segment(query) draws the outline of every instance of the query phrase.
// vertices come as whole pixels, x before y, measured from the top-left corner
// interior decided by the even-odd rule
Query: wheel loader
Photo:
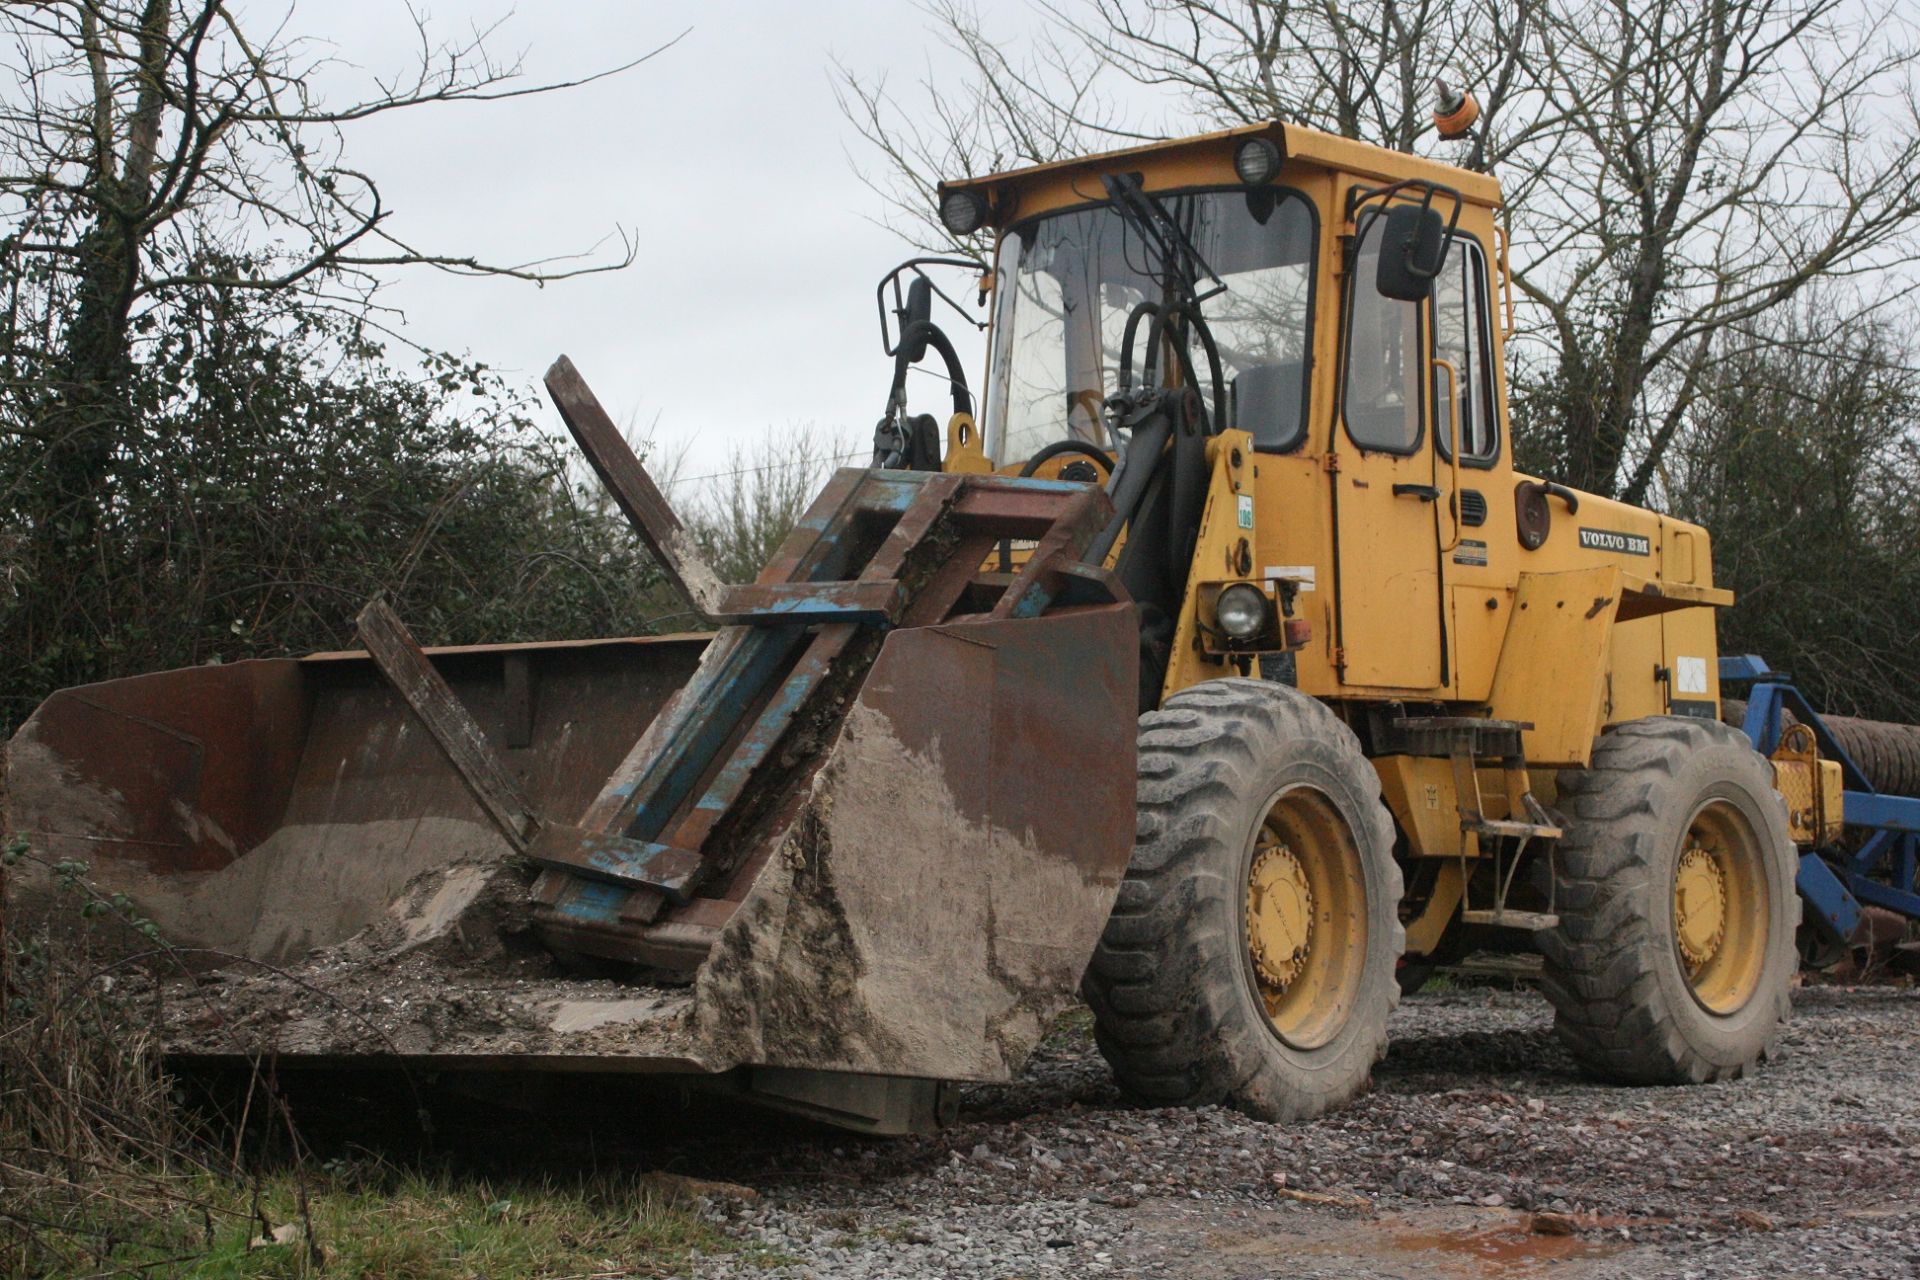
[[[1780,1034],[1795,964],[1797,832],[1769,760],[1720,718],[1712,548],[1705,529],[1515,470],[1504,369],[1513,311],[1499,186],[1492,177],[1277,122],[944,184],[938,213],[955,236],[991,238],[991,259],[915,259],[882,281],[878,309],[893,372],[871,466],[837,473],[754,584],[719,583],[582,378],[563,357],[546,380],[563,420],[663,570],[715,629],[696,635],[421,650],[381,601],[361,615],[364,650],[157,673],[57,693],[16,733],[6,759],[10,921],[73,927],[72,884],[121,899],[166,945],[131,939],[123,965],[152,983],[169,1053],[182,1064],[274,1060],[280,1069],[383,1061],[446,1075],[624,1073],[672,1076],[875,1133],[934,1125],[952,1108],[951,1082],[1007,1079],[1077,994],[1123,1090],[1150,1105],[1228,1104],[1273,1120],[1318,1115],[1365,1088],[1402,987],[1467,948],[1538,951],[1559,1034],[1586,1069],[1615,1082],[1706,1082],[1749,1070]],[[980,400],[935,309],[988,330]],[[940,388],[939,416],[908,403],[923,385]]]

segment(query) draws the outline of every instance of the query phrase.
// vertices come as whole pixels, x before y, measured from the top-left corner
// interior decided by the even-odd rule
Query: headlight
[[[1269,620],[1269,604],[1266,595],[1256,587],[1242,583],[1226,587],[1218,596],[1215,608],[1217,622],[1221,630],[1233,640],[1244,641],[1256,637],[1267,628]]]
[[[988,211],[986,197],[976,190],[956,190],[948,193],[941,199],[939,211],[942,224],[956,236],[968,235],[979,229],[986,222]]]
[[[1248,186],[1260,186],[1271,182],[1278,174],[1282,159],[1280,148],[1267,138],[1257,137],[1242,142],[1234,152],[1233,163],[1240,180]]]

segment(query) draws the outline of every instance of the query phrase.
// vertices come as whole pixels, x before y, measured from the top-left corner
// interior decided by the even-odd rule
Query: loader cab
[[[1234,505],[1195,540],[1192,576],[1175,566],[1158,607],[1193,612],[1186,594],[1211,598],[1240,577],[1268,594],[1277,625],[1282,614],[1312,639],[1277,668],[1318,696],[1485,698],[1511,602],[1516,546],[1503,384],[1494,180],[1293,126],[1268,124],[950,185],[944,199],[999,230],[988,280],[993,302],[980,437],[971,456],[957,449],[948,468],[1017,471],[1061,442],[1074,441],[1034,474],[1099,480],[1075,452],[1125,453],[1111,399],[1149,379],[1198,392],[1213,437],[1247,445],[1217,451],[1243,462],[1227,482]],[[1149,369],[1138,317],[1168,295],[1167,273],[1139,220],[1125,217],[1110,193],[1113,175],[1133,175],[1194,258],[1187,294],[1203,323],[1174,331],[1178,344]],[[1209,618],[1167,642],[1164,694],[1215,676],[1274,667],[1249,645],[1207,644]],[[1401,254],[1405,211],[1423,203],[1438,210],[1440,254],[1417,298],[1382,294],[1381,257]]]

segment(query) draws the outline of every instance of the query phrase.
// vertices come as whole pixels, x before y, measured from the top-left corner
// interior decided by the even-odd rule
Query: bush
[[[396,372],[358,326],[321,314],[273,315],[246,298],[197,298],[171,311],[132,376],[135,410],[97,488],[0,539],[0,643],[13,659],[0,673],[0,732],[8,732],[53,688],[148,670],[355,646],[353,619],[369,598],[384,593],[425,644],[638,634],[675,606],[656,569],[619,516],[570,467],[571,444],[541,431],[499,378],[479,364],[432,355],[418,376]],[[0,408],[21,429],[0,437],[0,476],[29,493],[52,452],[33,427],[53,416],[46,385],[17,384]],[[77,542],[46,537],[54,522],[67,522]]]

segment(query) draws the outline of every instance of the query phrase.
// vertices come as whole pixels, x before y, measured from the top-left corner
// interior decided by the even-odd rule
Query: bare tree
[[[967,0],[931,0],[929,16],[976,73],[958,87],[928,81],[910,110],[886,82],[841,69],[842,108],[881,157],[875,182],[909,219],[902,229],[926,246],[952,244],[930,213],[937,180],[1205,127],[1270,119],[1294,121],[1403,151],[1432,146],[1450,160],[1499,173],[1514,226],[1516,278],[1525,307],[1515,357],[1536,400],[1526,417],[1544,433],[1533,451],[1582,487],[1644,500],[1713,360],[1727,358],[1755,316],[1820,280],[1860,278],[1912,265],[1920,216],[1920,117],[1912,85],[1920,44],[1897,6],[1844,0],[1523,0],[1517,4],[1389,0],[1301,5],[1289,0],[1039,0],[1034,11],[1045,27],[1025,50],[986,31]],[[1428,116],[1434,77],[1472,79],[1486,109],[1481,129],[1465,144],[1438,143]],[[1856,307],[1863,315],[1884,304],[1893,290],[1864,288]]]
[[[837,467],[865,464],[871,447],[807,424],[767,430],[751,445],[731,448],[725,468],[717,472],[669,479],[665,482],[683,508],[689,526],[722,582],[743,583],[754,581]]]
[[[1554,350],[1560,463],[1574,483],[1643,501],[1713,365],[1773,338],[1751,334],[1753,320],[1822,280],[1868,277],[1852,310],[1870,313],[1892,296],[1885,284],[1916,257],[1913,234],[1920,221],[1920,121],[1911,82],[1920,54],[1900,13],[1825,0],[1666,0],[1634,5],[1585,0],[1544,11],[1539,40],[1526,61],[1530,87],[1558,122],[1550,154],[1515,158],[1553,173],[1522,210],[1520,239],[1529,264],[1516,278]]]
[[[337,306],[361,317],[385,270],[408,265],[543,281],[624,267],[635,247],[622,231],[615,252],[524,262],[493,263],[412,243],[395,230],[375,179],[345,163],[343,129],[355,122],[429,103],[498,101],[582,84],[632,68],[652,53],[568,83],[521,84],[519,65],[490,53],[491,29],[443,42],[417,17],[418,52],[407,71],[379,79],[372,95],[345,104],[321,101],[314,84],[331,60],[325,49],[289,35],[291,8],[277,21],[240,15],[224,0],[25,0],[0,9],[0,33],[12,86],[0,107],[0,262],[10,306],[4,354],[8,386],[38,385],[49,393],[6,425],[48,445],[37,487],[41,516],[86,500],[128,426],[127,375],[144,315],[197,290],[285,294],[303,308]]]
[[[445,38],[415,13],[413,43],[397,71],[359,72],[324,43],[296,36],[296,19],[325,13],[214,0],[11,0],[0,8],[0,510],[0,628],[26,685],[98,677],[170,624],[132,602],[233,594],[234,561],[183,552],[193,538],[247,551],[249,528],[275,540],[260,556],[317,554],[328,502],[287,494],[294,477],[363,477],[333,508],[358,510],[380,468],[360,455],[343,408],[367,415],[361,439],[386,443],[422,469],[394,500],[419,504],[423,539],[446,537],[419,478],[485,454],[487,443],[444,422],[457,393],[494,406],[503,443],[520,420],[480,365],[438,357],[421,362],[419,396],[377,358],[388,317],[376,300],[381,283],[402,266],[545,282],[629,265],[636,245],[621,229],[583,252],[500,263],[417,241],[398,229],[376,178],[349,163],[347,141],[354,124],[433,104],[478,104],[548,93],[617,75],[659,53],[662,46],[566,82],[528,82],[517,59],[496,57],[497,25]],[[248,477],[246,440],[300,452],[304,433],[355,457],[329,469],[309,455],[269,457]],[[328,629],[301,604],[283,619],[266,611],[286,645]],[[509,488],[541,473],[533,462],[495,470]],[[371,80],[370,90],[343,102],[320,88]],[[193,592],[166,595],[195,564],[208,576]],[[203,531],[181,494],[219,513]],[[544,501],[549,486],[530,482],[515,492]]]
[[[933,215],[933,188],[941,178],[977,174],[1194,131],[1277,118],[1407,151],[1431,136],[1432,81],[1437,72],[1466,67],[1489,75],[1479,90],[1490,122],[1518,87],[1517,58],[1536,0],[1515,3],[1370,0],[1353,7],[1274,0],[1033,0],[1037,30],[1022,44],[986,28],[970,0],[929,0],[925,7],[935,31],[973,73],[957,83],[927,79],[917,85],[920,101],[907,107],[888,80],[841,65],[836,83],[843,111],[882,160],[882,174],[870,180],[908,219],[905,230],[922,244],[953,244]],[[1484,166],[1489,129],[1459,158]]]

